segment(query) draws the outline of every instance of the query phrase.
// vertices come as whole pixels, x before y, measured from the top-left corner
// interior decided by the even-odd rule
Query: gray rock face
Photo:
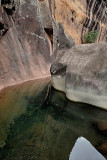
[[[78,138],[73,148],[71,153],[70,154],[69,160],[107,160],[93,147],[89,141],[82,137],[81,137],[79,138]]]
[[[14,0],[16,1],[10,0],[12,1],[3,1],[3,2],[0,7],[0,89],[1,89],[8,86],[16,84],[33,79],[42,78],[48,76],[50,76],[49,70],[51,63],[53,59],[51,42],[50,41],[45,31],[45,27],[46,27],[42,22],[42,14],[40,11],[38,0]],[[48,22],[48,17],[47,20]]]
[[[53,87],[66,93],[66,96],[71,100],[79,102],[83,102],[91,104],[97,106],[101,108],[107,109],[107,43],[101,43],[97,44],[89,44],[77,46],[75,46],[63,53],[61,55],[58,60],[54,63],[53,63],[51,67],[52,83]]]
[[[92,1],[81,0],[77,0],[77,2],[66,0],[6,0],[2,0],[0,4],[0,89],[12,85],[16,84],[33,79],[38,78],[45,77],[50,75],[49,70],[51,64],[55,58],[59,56],[62,51],[64,52],[76,44],[82,43],[82,36],[87,33],[91,30],[98,30],[99,35],[98,38],[98,42],[105,40],[106,30],[106,5],[105,0],[99,1],[94,0]]]

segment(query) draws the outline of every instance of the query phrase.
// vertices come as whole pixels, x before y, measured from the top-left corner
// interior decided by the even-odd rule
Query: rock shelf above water
[[[72,47],[72,48],[65,51],[61,51],[63,52],[58,59],[58,60],[53,63],[50,70],[52,79],[52,86],[56,89],[65,92],[67,98],[73,101],[80,102],[88,103],[101,108],[106,109],[107,109],[107,43],[100,43],[98,44],[86,44]]]

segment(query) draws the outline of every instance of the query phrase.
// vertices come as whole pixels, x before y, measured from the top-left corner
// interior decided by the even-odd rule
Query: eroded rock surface
[[[0,10],[0,42],[0,89],[4,87],[22,82],[33,79],[38,78],[49,76],[49,71],[50,65],[53,59],[51,42],[46,34],[45,29],[45,27],[42,22],[42,18],[39,5],[37,0],[25,0],[19,1],[21,0],[11,1],[2,1],[2,4]]]
[[[66,36],[67,37],[71,37],[75,40],[76,44],[80,44],[83,43],[83,35],[87,33],[92,30],[98,30],[98,35],[97,42],[106,41],[107,27],[107,4],[106,0],[50,0],[51,2],[51,7],[52,15],[55,25],[58,31],[59,30],[61,26],[62,27]],[[55,36],[57,40],[58,38],[57,33],[56,31],[56,35]]]
[[[4,87],[26,81],[37,78],[43,77],[49,75],[49,69],[51,64],[55,58],[59,56],[63,49],[64,52],[76,44],[80,44],[83,43],[83,35],[91,31],[98,30],[98,38],[96,42],[105,41],[107,37],[106,35],[107,15],[106,0],[88,0],[90,1],[82,0],[71,1],[69,0],[2,0],[0,6],[0,89]]]
[[[88,103],[97,106],[101,108],[107,109],[107,43],[102,43],[96,44],[98,43],[94,44],[86,44],[78,46],[75,46],[70,49],[66,50],[66,52],[61,54],[59,58],[56,62],[52,64],[51,68],[52,82],[53,87],[61,91],[65,92],[68,99],[75,101]]]

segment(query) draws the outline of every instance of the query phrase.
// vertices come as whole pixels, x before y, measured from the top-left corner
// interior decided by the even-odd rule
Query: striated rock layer
[[[50,65],[53,59],[52,50],[52,46],[50,40],[47,35],[44,28],[44,24],[42,23],[42,19],[39,5],[38,0],[14,0],[16,1],[10,0],[12,1],[2,1],[2,4],[0,10],[0,89],[4,87],[8,86],[29,80],[37,78],[45,77],[50,75],[49,71]],[[47,24],[49,23],[48,21]]]
[[[97,106],[101,108],[107,109],[107,43],[101,43],[97,44],[87,44],[75,46],[70,49],[66,50],[66,52],[62,54],[56,62],[52,64],[51,68],[52,82],[53,87],[57,89],[58,90],[65,92],[66,95],[68,99],[78,102],[83,102],[91,104]]]
[[[106,0],[48,0],[51,1],[51,8],[53,20],[54,20],[55,26],[57,26],[57,29],[61,29],[59,28],[62,27],[66,36],[66,37],[70,37],[70,36],[75,40],[76,44],[80,44],[83,43],[83,35],[89,32],[90,31],[98,30],[98,35],[97,42],[106,41],[106,37],[105,34],[107,34],[107,4]],[[57,40],[57,32],[55,36]]]

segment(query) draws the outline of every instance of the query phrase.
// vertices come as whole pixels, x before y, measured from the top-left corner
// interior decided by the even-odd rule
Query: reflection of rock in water
[[[49,78],[45,79],[41,79],[28,82],[24,83],[20,85],[13,86],[9,88],[4,89],[1,93],[0,91],[0,148],[4,147],[6,144],[5,142],[7,138],[7,133],[8,135],[9,129],[11,124],[14,124],[14,119],[15,119],[21,115],[25,113],[26,113],[27,109],[30,109],[34,107],[36,102],[36,105],[37,107],[41,105],[45,97],[46,92],[45,89],[49,81]]]
[[[81,137],[79,138],[78,138],[73,148],[71,153],[70,154],[69,160],[107,160],[93,147],[89,141],[82,137]]]
[[[97,120],[106,118],[106,111],[98,109],[94,107],[90,107],[90,105],[79,103],[74,103],[66,99],[64,94],[53,89],[52,89],[49,97],[45,94],[49,92],[46,88],[37,94],[34,94],[39,91],[38,88],[34,89],[34,86],[30,87],[36,91],[30,93],[24,94],[26,98],[24,99],[27,103],[26,112],[18,116],[14,121],[14,125],[10,127],[10,131],[7,138],[7,142],[5,147],[0,150],[0,159],[7,160],[69,160],[68,156],[75,142],[78,137],[82,136],[88,139],[94,146],[98,146],[99,143],[106,141],[106,136],[95,131],[95,128],[92,127],[92,122]],[[40,107],[42,102],[46,102],[43,108]],[[21,86],[19,90],[24,90]],[[24,88],[26,90],[28,85]],[[39,86],[41,85],[36,85]],[[41,99],[41,103],[40,102]]]

